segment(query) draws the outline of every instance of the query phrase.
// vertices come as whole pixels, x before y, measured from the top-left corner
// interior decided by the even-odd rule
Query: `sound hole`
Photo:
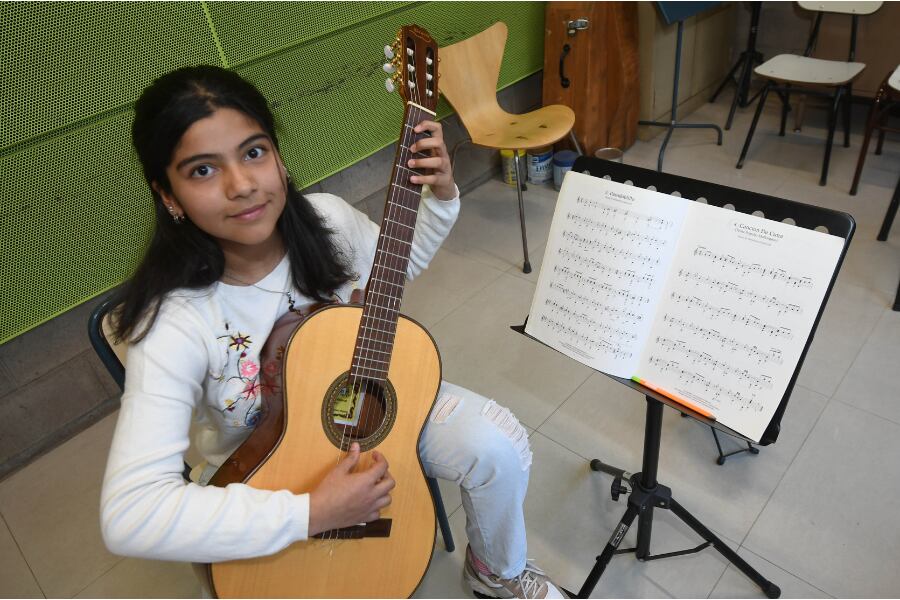
[[[349,379],[349,372],[344,372],[330,387],[322,406],[322,422],[324,431],[331,442],[340,449],[346,452],[354,441],[359,442],[362,450],[366,451],[378,445],[390,431],[396,418],[396,396],[390,381],[380,382],[363,378]]]

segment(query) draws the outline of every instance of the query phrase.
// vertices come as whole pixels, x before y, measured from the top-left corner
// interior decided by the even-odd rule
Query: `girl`
[[[158,79],[144,91],[135,106],[133,141],[154,199],[157,226],[145,258],[119,296],[115,335],[130,343],[125,390],[102,489],[101,517],[104,540],[113,553],[156,559],[213,562],[269,555],[320,532],[378,519],[394,485],[385,457],[374,451],[370,468],[354,471],[359,458],[358,443],[316,488],[304,494],[256,489],[246,485],[206,486],[211,476],[251,432],[260,415],[260,351],[280,317],[317,301],[348,301],[353,290],[365,288],[377,243],[378,226],[338,197],[326,194],[299,194],[280,158],[273,117],[260,91],[231,71],[209,66],[178,69]],[[546,575],[527,560],[523,507],[532,457],[526,432],[508,410],[465,389],[444,382],[418,448],[427,474],[460,484],[469,540],[463,577],[475,592],[494,597],[564,597]],[[408,271],[411,278],[425,269],[455,221],[460,205],[439,123],[424,121],[415,130],[432,134],[412,146],[431,157],[410,160],[408,167],[430,172],[411,179],[424,186]],[[195,470],[197,482],[184,483],[181,462],[190,445],[206,462]]]

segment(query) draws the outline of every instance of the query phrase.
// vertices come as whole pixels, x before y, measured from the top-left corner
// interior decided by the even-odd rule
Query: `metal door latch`
[[[567,32],[569,36],[575,36],[578,30],[583,30],[588,28],[589,24],[588,19],[580,18],[581,19],[572,20],[567,22]]]

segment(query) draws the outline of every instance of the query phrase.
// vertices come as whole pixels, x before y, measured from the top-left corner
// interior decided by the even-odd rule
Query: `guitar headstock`
[[[398,91],[405,102],[413,102],[435,113],[438,97],[438,45],[425,29],[414,25],[402,26],[393,44],[385,47],[385,56],[390,62],[384,65],[385,72],[394,75],[385,82],[388,92]]]

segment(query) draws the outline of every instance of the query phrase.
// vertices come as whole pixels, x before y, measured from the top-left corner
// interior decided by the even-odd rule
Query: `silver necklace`
[[[278,290],[273,290],[262,287],[256,284],[244,281],[228,273],[223,272],[222,277],[227,278],[242,285],[249,286],[268,293],[284,295],[288,301],[288,311],[295,313],[299,313],[299,310],[295,307],[295,303],[292,295],[290,291]]]

